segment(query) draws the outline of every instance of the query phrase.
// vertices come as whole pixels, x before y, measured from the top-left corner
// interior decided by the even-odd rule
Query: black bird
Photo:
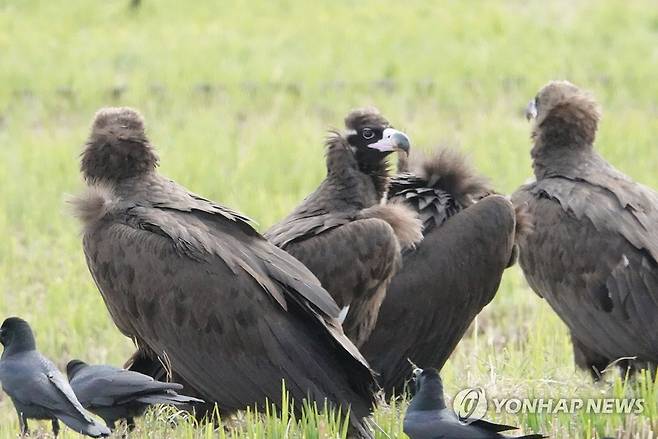
[[[24,320],[17,317],[10,317],[5,320],[0,328],[0,342],[5,347],[0,360],[0,380],[3,389],[10,397],[17,412],[22,435],[29,435],[28,419],[51,420],[53,433],[56,437],[60,432],[59,420],[78,433],[93,437],[106,437],[111,433],[107,427],[95,421],[83,408],[63,375],[52,362],[37,351],[34,335],[28,323]]]
[[[414,373],[415,381],[415,394],[410,403],[404,418],[403,431],[412,439],[498,439],[507,438],[499,432],[517,429],[517,427],[497,424],[482,420],[475,420],[468,424],[461,422],[452,409],[447,408],[445,402],[442,381],[437,369],[416,369]],[[517,437],[521,439],[540,439],[546,437],[540,434],[531,434]]]
[[[442,368],[475,317],[493,298],[499,286],[503,272],[512,258],[515,229],[515,212],[511,203],[500,195],[485,196],[493,192],[486,180],[475,172],[461,153],[452,149],[439,149],[431,156],[412,156],[411,164],[402,159],[398,164],[398,175],[392,178],[388,194],[389,202],[403,203],[417,212],[423,223],[423,240],[415,248],[404,251],[402,269],[394,276],[384,299],[375,328],[361,350],[379,376],[379,382],[389,396],[403,393],[405,384],[412,376],[406,359],[411,359],[421,367]],[[400,331],[400,322],[404,322],[404,331]]]
[[[391,276],[399,269],[401,248],[412,246],[422,238],[419,222],[412,212],[400,205],[380,205],[387,187],[389,174],[387,156],[394,151],[407,155],[410,145],[406,135],[392,128],[387,120],[374,109],[353,110],[345,119],[347,132],[329,134],[326,150],[327,175],[318,188],[311,194],[287,217],[264,233],[268,239],[300,260],[314,273],[344,311],[343,330],[358,347],[366,340],[374,325]]]
[[[173,405],[179,406],[205,402],[203,400],[178,394],[177,391],[182,390],[183,386],[176,383],[168,383],[157,381],[147,375],[106,365],[89,365],[79,360],[71,360],[67,365],[67,373],[70,384],[82,406],[101,417],[111,430],[115,429],[116,422],[125,419],[129,432],[135,428],[134,418],[142,416],[149,406],[158,404]]]
[[[141,368],[147,360],[152,364],[166,363],[184,383],[187,390],[218,406],[223,413],[266,404],[282,404],[282,379],[299,410],[305,401],[341,408],[344,414],[349,407],[352,428],[361,435],[370,435],[364,419],[373,409],[375,381],[366,361],[342,331],[338,320],[339,308],[313,274],[300,262],[259,235],[241,214],[192,193],[156,172],[158,158],[145,133],[142,118],[135,110],[109,107],[98,112],[82,157],[81,170],[89,189],[72,203],[84,225],[83,246],[89,269],[118,328],[138,343]]]
[[[567,81],[554,81],[542,88],[527,109],[527,117],[534,119],[532,132],[533,146],[531,153],[536,181],[521,187],[513,196],[515,205],[526,206],[533,219],[534,231],[520,241],[520,264],[531,288],[547,301],[569,328],[573,344],[576,363],[598,377],[600,372],[616,359],[634,357],[635,361],[621,361],[619,365],[656,368],[658,359],[658,193],[632,180],[609,164],[593,147],[601,112],[592,96]]]

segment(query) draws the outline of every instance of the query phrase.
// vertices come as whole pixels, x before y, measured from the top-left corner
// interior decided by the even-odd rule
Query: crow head
[[[535,145],[538,149],[561,148],[575,148],[591,146],[595,139],[600,113],[598,106],[592,96],[567,81],[551,81],[541,89],[535,98],[528,105],[526,109],[526,118],[534,120],[532,135]]]
[[[98,111],[93,122],[91,133],[82,154],[81,167],[85,180],[89,183],[96,182],[103,182],[114,183],[123,179],[142,175],[153,171],[158,164],[158,157],[146,136],[142,116],[136,111],[129,108],[105,108]]]
[[[346,131],[345,138],[355,154],[357,161],[362,168],[369,168],[382,162],[385,157],[395,151],[405,155],[409,154],[410,141],[407,135],[392,128],[387,120],[374,108],[356,109],[349,113],[345,120]]]
[[[74,376],[84,368],[88,365],[84,362],[80,360],[75,359],[70,361],[69,361],[66,367],[66,369],[67,375],[69,380],[73,379]]]
[[[415,369],[413,373],[413,385],[414,391],[410,409],[417,410],[436,410],[445,408],[444,394],[442,381],[437,370],[432,368],[425,369]]]
[[[16,317],[10,317],[5,320],[0,328],[0,342],[5,348],[3,356],[25,351],[34,350],[36,347],[33,333],[28,323],[23,319]]]

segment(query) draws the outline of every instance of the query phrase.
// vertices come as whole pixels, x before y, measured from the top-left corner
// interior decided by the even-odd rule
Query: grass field
[[[238,209],[255,219],[261,231],[291,210],[324,177],[323,140],[326,128],[339,127],[346,112],[354,106],[375,105],[398,127],[409,133],[417,149],[443,144],[461,147],[502,192],[510,192],[530,176],[529,128],[520,111],[548,79],[565,78],[593,91],[605,109],[597,146],[611,162],[641,182],[658,188],[658,10],[654,1],[429,1],[383,2],[373,0],[306,3],[290,1],[190,2],[144,0],[138,9],[130,9],[128,0],[99,2],[81,1],[0,0],[0,318],[17,314],[32,322],[41,351],[63,367],[70,358],[121,365],[133,349],[130,342],[117,332],[84,264],[78,225],[65,210],[64,195],[82,189],[77,160],[95,109],[107,105],[130,105],[142,110],[161,156],[161,171],[194,191]],[[646,377],[627,383],[611,372],[602,383],[593,384],[586,373],[575,370],[567,330],[547,305],[530,291],[517,268],[508,271],[495,300],[484,311],[442,372],[450,395],[467,386],[482,386],[495,397],[646,397],[646,410],[641,415],[567,414],[541,416],[496,414],[491,406],[488,418],[563,438],[655,438],[658,431],[658,382]],[[335,437],[330,422],[310,415],[300,425],[247,413],[232,421],[226,437]],[[158,410],[141,422],[133,438],[223,437],[224,431],[197,427],[169,410]],[[378,411],[375,417],[386,433],[378,432],[378,438],[401,437],[404,401]],[[13,437],[18,431],[16,415],[5,394],[0,397],[0,437]],[[161,420],[173,417],[181,424],[174,430]]]

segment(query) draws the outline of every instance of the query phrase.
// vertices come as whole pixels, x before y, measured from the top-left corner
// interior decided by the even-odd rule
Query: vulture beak
[[[536,100],[534,99],[527,104],[525,111],[525,116],[528,121],[537,117],[537,113]]]
[[[384,152],[403,151],[408,154],[410,147],[410,141],[408,136],[403,132],[390,128],[386,128],[383,132],[382,139],[375,143],[368,145],[368,147]]]

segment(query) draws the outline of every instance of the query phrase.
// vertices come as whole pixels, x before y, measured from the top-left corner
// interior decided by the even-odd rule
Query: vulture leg
[[[597,380],[601,379],[601,372],[607,367],[610,362],[608,359],[590,349],[576,338],[572,332],[571,336],[574,353],[574,357],[576,365],[583,369],[589,370],[594,380]]]
[[[128,370],[144,374],[153,378],[159,381],[177,383],[183,385],[186,395],[201,399],[204,397],[187,381],[179,374],[175,371],[167,371],[162,362],[159,358],[152,359],[153,354],[140,348],[128,359],[124,366]],[[194,404],[192,412],[195,418],[200,421],[204,420],[208,422],[212,421],[215,404],[210,402]]]

